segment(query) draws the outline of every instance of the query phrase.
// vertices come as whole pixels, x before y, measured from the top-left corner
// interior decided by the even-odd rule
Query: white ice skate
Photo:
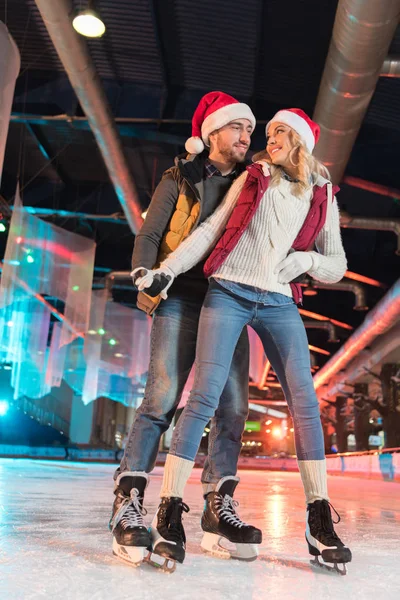
[[[113,554],[125,562],[132,566],[136,567],[140,566],[143,562],[148,551],[145,547],[125,546],[118,543],[114,536],[112,546]]]
[[[143,504],[144,493],[148,480],[147,474],[140,472],[124,472],[118,477],[114,491],[116,498],[113,505],[113,510],[109,525],[111,531],[113,535],[113,542],[112,546],[113,554],[125,562],[135,567],[139,566],[143,561],[151,542],[150,534],[144,522],[143,518],[146,514]]]
[[[233,494],[239,481],[239,477],[226,476],[219,481],[214,491],[210,492],[206,495],[206,501],[201,523],[204,534],[201,545],[203,551],[219,558],[225,559],[229,558],[246,561],[254,561],[258,555],[258,546],[262,540],[262,534],[260,530],[243,522],[235,511],[238,504],[233,498]]]
[[[205,532],[200,546],[204,552],[222,559],[235,559],[245,561],[254,561],[258,556],[258,544],[242,543],[237,543],[231,542],[226,538],[219,534]]]
[[[307,505],[306,535],[305,535],[310,555],[314,557],[310,562],[313,566],[343,575],[346,575],[347,571],[346,564],[352,560],[352,555],[350,549],[346,547],[337,535],[334,529],[329,502],[326,500],[318,500]],[[337,523],[341,520],[338,514],[335,510],[338,519]]]
[[[152,542],[151,545],[151,551],[146,558],[145,561],[152,566],[160,569],[165,572],[170,573],[175,571],[177,562],[183,563],[185,556],[185,547],[186,541],[185,534],[182,522],[182,512],[189,512],[189,507],[179,498],[162,498],[157,513],[152,522],[150,530]]]

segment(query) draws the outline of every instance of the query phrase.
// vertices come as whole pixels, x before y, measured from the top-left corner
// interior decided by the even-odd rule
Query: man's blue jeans
[[[185,459],[193,460],[198,449],[205,426],[218,407],[220,396],[226,382],[235,346],[244,326],[250,325],[258,334],[263,344],[265,352],[282,386],[293,419],[297,457],[301,460],[324,460],[324,442],[318,402],[315,392],[310,369],[310,360],[307,337],[302,320],[292,298],[276,293],[259,291],[259,302],[238,295],[231,290],[237,290],[237,284],[233,284],[229,291],[229,282],[223,282],[224,287],[212,279],[202,308],[197,342],[195,382],[187,404],[174,431],[170,453]]]
[[[154,468],[161,436],[171,424],[195,358],[197,334],[202,303],[204,296],[200,294],[198,299],[173,295],[161,303],[154,316],[151,335],[151,352],[148,377],[143,401],[138,410],[130,432],[122,461],[114,476],[115,478],[123,471],[142,471],[149,472]],[[247,329],[238,333],[230,372],[228,367],[225,380],[220,392],[221,400],[218,409],[209,417],[212,419],[208,443],[208,454],[202,476],[203,483],[214,483],[224,476],[237,474],[237,462],[241,448],[242,435],[248,413],[248,386],[249,346]]]

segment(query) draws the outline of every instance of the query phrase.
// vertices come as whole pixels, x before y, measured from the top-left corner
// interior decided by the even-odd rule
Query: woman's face
[[[283,167],[291,165],[289,158],[289,154],[293,147],[289,136],[291,129],[289,126],[278,122],[272,122],[268,128],[266,149],[273,165],[279,165]]]

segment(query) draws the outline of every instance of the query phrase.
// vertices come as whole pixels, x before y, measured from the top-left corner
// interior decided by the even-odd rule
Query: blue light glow
[[[5,416],[7,412],[9,407],[9,403],[8,402],[4,400],[0,400],[0,417]]]

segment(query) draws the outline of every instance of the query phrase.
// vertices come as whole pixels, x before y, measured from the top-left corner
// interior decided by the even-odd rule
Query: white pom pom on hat
[[[201,138],[197,136],[193,136],[189,138],[188,138],[185,143],[185,148],[189,154],[199,154],[203,151],[205,147],[203,142]]]
[[[205,146],[209,146],[209,136],[212,132],[237,119],[249,119],[253,132],[256,122],[254,115],[248,105],[239,102],[231,96],[219,91],[215,91],[209,93],[202,97],[194,113],[192,121],[192,136],[186,141],[185,146],[187,151],[192,154],[199,154],[204,150]]]

